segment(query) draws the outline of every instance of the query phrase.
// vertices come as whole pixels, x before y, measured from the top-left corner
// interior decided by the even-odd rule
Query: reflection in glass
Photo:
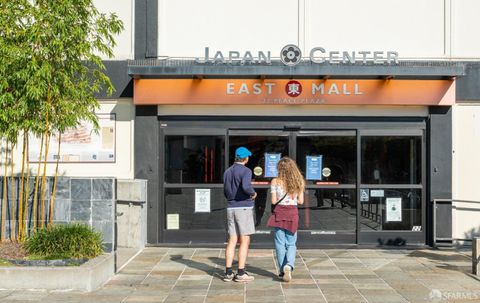
[[[229,150],[230,157],[229,162],[231,165],[234,161],[235,151],[238,147],[243,146],[249,149],[253,153],[246,166],[252,170],[252,181],[257,182],[268,182],[273,178],[264,176],[266,172],[265,161],[265,153],[280,154],[280,158],[288,155],[288,136],[229,136],[229,142],[230,145]]]
[[[210,196],[211,197],[210,204],[211,211],[208,213],[203,212],[195,213],[195,189],[167,188],[165,190],[165,211],[164,228],[167,229],[167,214],[178,214],[179,218],[179,226],[180,230],[212,229],[219,230],[226,230],[226,202],[223,193],[223,189],[211,189]]]
[[[356,137],[352,136],[312,136],[306,137],[302,136],[297,138],[297,162],[301,171],[306,175],[306,156],[322,156],[322,168],[328,168],[331,174],[327,176],[322,176],[322,182],[334,182],[340,184],[354,184],[356,179],[355,177],[356,167]],[[316,184],[319,180],[307,180],[307,184]]]
[[[370,193],[368,201],[362,201],[360,206],[361,228],[363,230],[377,231],[382,230],[396,230],[421,231],[422,219],[422,211],[421,206],[422,204],[421,189],[374,189],[378,194],[374,198]],[[401,201],[399,209],[394,202],[398,201],[399,197]],[[387,209],[387,199],[395,199],[388,202],[389,209]]]
[[[305,203],[299,206],[299,230],[339,231],[356,231],[356,201],[355,190],[351,189],[312,189],[305,191]],[[271,230],[266,224],[271,213],[271,202],[270,189],[262,188],[256,190],[258,195],[255,201],[256,230]]]
[[[165,173],[166,183],[222,183],[224,167],[224,136],[166,136]]]
[[[421,184],[421,137],[394,137],[390,136],[384,137],[379,137],[362,137],[361,149],[362,157],[362,184]]]
[[[300,218],[299,227],[300,230],[341,231],[356,231],[356,197],[354,189],[308,189],[305,194],[305,201],[304,205],[299,206],[299,214]]]

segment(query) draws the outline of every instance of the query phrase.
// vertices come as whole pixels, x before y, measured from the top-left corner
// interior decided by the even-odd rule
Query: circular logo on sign
[[[301,59],[301,50],[296,45],[290,44],[282,48],[280,56],[281,60],[285,65],[289,66],[293,66],[299,63]]]
[[[326,167],[322,169],[322,175],[325,177],[329,177],[331,174],[331,170],[327,167]]]
[[[300,82],[294,80],[290,80],[286,85],[285,90],[288,96],[293,97],[297,97],[301,94],[302,90],[302,86]]]
[[[262,175],[263,171],[263,170],[260,166],[256,166],[258,167],[255,167],[253,171],[255,176],[259,176]]]

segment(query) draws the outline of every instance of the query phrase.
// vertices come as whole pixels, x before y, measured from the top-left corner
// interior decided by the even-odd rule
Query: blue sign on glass
[[[306,179],[309,180],[320,180],[322,179],[321,175],[322,165],[322,156],[306,156],[306,162],[307,166],[306,173]]]
[[[277,165],[281,157],[281,154],[273,154],[265,153],[265,172],[264,176],[268,178],[269,177],[276,177],[278,176]]]

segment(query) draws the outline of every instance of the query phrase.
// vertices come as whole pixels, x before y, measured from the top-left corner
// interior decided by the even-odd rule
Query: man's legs
[[[250,242],[250,236],[248,235],[240,235],[240,245],[238,255],[238,268],[241,269],[245,269],[246,261],[248,255],[248,251]]]
[[[238,236],[233,234],[230,234],[229,237],[225,252],[226,268],[232,268],[233,261],[235,254],[235,252],[236,244],[238,240]]]

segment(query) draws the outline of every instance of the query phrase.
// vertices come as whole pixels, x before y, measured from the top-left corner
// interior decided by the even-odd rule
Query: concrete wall
[[[461,103],[453,107],[453,200],[476,201],[480,202],[480,176],[479,178],[480,167],[480,103],[474,104],[467,104]],[[453,238],[472,238],[472,235],[480,236],[480,204],[471,203],[458,201],[453,204],[457,207],[453,209]]]
[[[116,156],[115,163],[60,163],[59,168],[59,176],[90,177],[112,177],[129,179],[133,179],[133,172],[134,126],[135,108],[132,103],[131,99],[118,99],[116,100],[108,100],[100,101],[101,105],[97,113],[102,114],[114,113],[116,118],[115,126],[116,130],[115,142],[116,146]],[[21,166],[22,156],[21,143],[14,152],[14,172],[17,173],[21,172]],[[47,175],[53,175],[55,171],[55,163],[49,163],[47,166]],[[4,149],[0,153],[1,160],[0,163],[0,170],[3,171],[4,166]],[[35,168],[34,172],[36,173],[37,167],[35,164],[31,164],[30,168]],[[23,138],[19,138],[19,142],[22,142]],[[5,147],[2,141],[1,148]]]
[[[360,1],[342,0],[267,0],[261,1],[247,0],[240,3],[218,0],[189,1],[185,0],[159,0],[158,37],[158,56],[181,57],[201,57],[205,46],[225,52],[232,50],[244,51],[271,50],[273,57],[278,57],[281,47],[289,43],[298,44],[307,55],[313,46],[321,46],[331,50],[397,50],[402,58],[429,59],[433,58],[476,59],[480,58],[480,41],[472,37],[472,29],[478,28],[480,24],[477,14],[480,9],[480,1],[472,0],[391,0],[387,2],[382,0],[364,0]]]
[[[55,224],[61,224],[74,222],[86,224],[102,234],[105,250],[111,252],[114,246],[114,211],[115,195],[116,191],[115,186],[115,179],[111,178],[67,178],[63,177],[57,179],[55,199],[52,222]],[[9,237],[12,230],[12,225],[17,226],[17,221],[12,220],[11,215],[11,207],[15,204],[15,210],[19,210],[19,178],[14,179],[14,186],[12,187],[10,177],[7,180],[7,197],[6,212],[5,216],[6,222],[5,229],[0,231],[5,233],[5,238]],[[35,178],[30,178],[29,191],[28,211],[25,224],[29,227],[33,227],[32,211],[35,183]],[[49,177],[46,181],[45,201],[44,222],[48,224],[50,199],[53,191],[53,178]],[[3,198],[3,177],[0,177],[0,211],[2,210]],[[37,206],[38,218],[42,218],[41,206],[42,204],[38,198]],[[13,205],[11,197],[12,188],[14,187],[15,199]],[[18,226],[14,229],[18,234]]]
[[[116,45],[114,49],[114,58],[111,59],[120,60],[133,59],[134,55],[134,0],[93,0],[94,4],[101,13],[115,13],[124,24],[124,29],[116,38]],[[108,59],[105,56],[104,59]]]

